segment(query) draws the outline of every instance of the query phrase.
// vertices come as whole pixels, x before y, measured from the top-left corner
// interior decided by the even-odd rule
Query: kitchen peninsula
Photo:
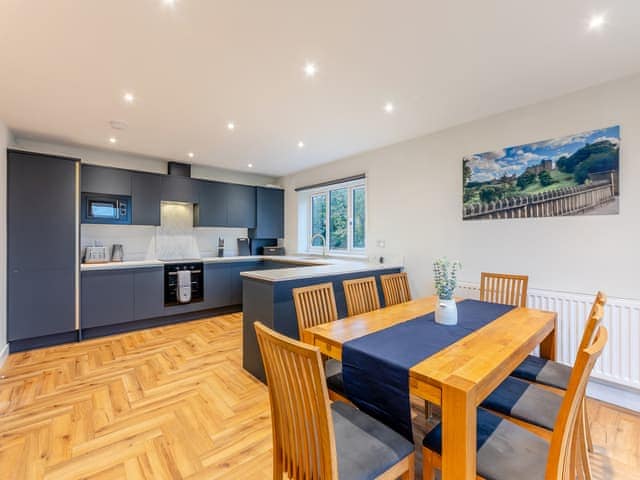
[[[398,264],[380,264],[363,261],[345,260],[323,257],[301,257],[301,261],[307,262],[307,266],[298,266],[286,268],[242,272],[243,284],[243,327],[242,338],[243,368],[265,383],[266,378],[255,333],[254,322],[258,321],[283,334],[295,339],[299,339],[296,313],[293,300],[292,289],[317,284],[331,282],[333,286],[339,318],[345,317],[347,312],[342,281],[371,276],[375,277],[380,298],[380,305],[385,305],[381,294],[380,275],[401,272],[402,266]]]

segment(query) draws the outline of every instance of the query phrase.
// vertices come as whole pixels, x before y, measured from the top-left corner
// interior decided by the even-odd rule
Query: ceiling
[[[640,71],[640,2],[633,0],[540,0],[533,2],[506,0],[327,0],[319,2],[300,0],[175,0],[173,7],[165,0],[0,0],[0,118],[17,134],[114,149],[151,156],[248,171],[273,175],[282,175],[485,116],[546,99]],[[587,26],[593,14],[605,14],[606,22],[601,31],[590,31]],[[302,67],[311,60],[319,70],[313,78],[306,77]],[[126,130],[111,130],[111,120],[126,122]],[[122,99],[127,91],[136,95],[132,105]],[[389,100],[396,107],[390,115],[382,109]],[[234,132],[226,129],[229,121],[236,123]]]

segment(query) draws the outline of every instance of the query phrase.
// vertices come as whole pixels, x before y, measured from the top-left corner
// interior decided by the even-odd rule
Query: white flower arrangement
[[[457,286],[457,273],[462,267],[461,262],[457,261],[450,262],[446,257],[435,260],[433,266],[435,286],[438,296],[442,300],[450,300],[453,298],[454,292]]]

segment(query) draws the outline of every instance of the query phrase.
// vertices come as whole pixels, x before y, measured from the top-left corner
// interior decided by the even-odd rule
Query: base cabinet
[[[160,267],[158,268],[148,268],[135,270],[133,274],[134,280],[134,320],[138,320],[161,317],[165,314],[164,301],[164,269]]]
[[[81,282],[81,328],[90,328],[129,322],[134,320],[134,270],[111,270],[108,271],[83,272]]]

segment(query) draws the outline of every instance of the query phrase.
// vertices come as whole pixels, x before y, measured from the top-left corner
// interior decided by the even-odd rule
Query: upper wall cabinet
[[[226,184],[227,194],[227,211],[228,217],[227,222],[227,226],[232,227],[239,227],[254,228],[256,225],[256,187],[233,184]]]
[[[248,231],[251,238],[259,238],[263,239],[284,238],[284,191],[280,189],[275,188],[257,187],[256,192],[256,226]]]
[[[157,174],[137,172],[131,172],[131,179],[132,201],[132,224],[137,225],[148,225],[159,226],[161,223],[161,213],[160,206],[162,191],[162,176]]]
[[[169,175],[162,177],[162,200],[171,201],[193,203],[197,203],[199,195],[198,186],[197,182],[188,177],[174,176]]]
[[[131,195],[131,172],[127,170],[83,164],[81,168],[81,192],[120,195]]]
[[[199,192],[199,200],[195,209],[194,226],[212,227],[213,226],[226,226],[228,221],[227,206],[227,184],[218,182],[201,180],[196,180]]]

